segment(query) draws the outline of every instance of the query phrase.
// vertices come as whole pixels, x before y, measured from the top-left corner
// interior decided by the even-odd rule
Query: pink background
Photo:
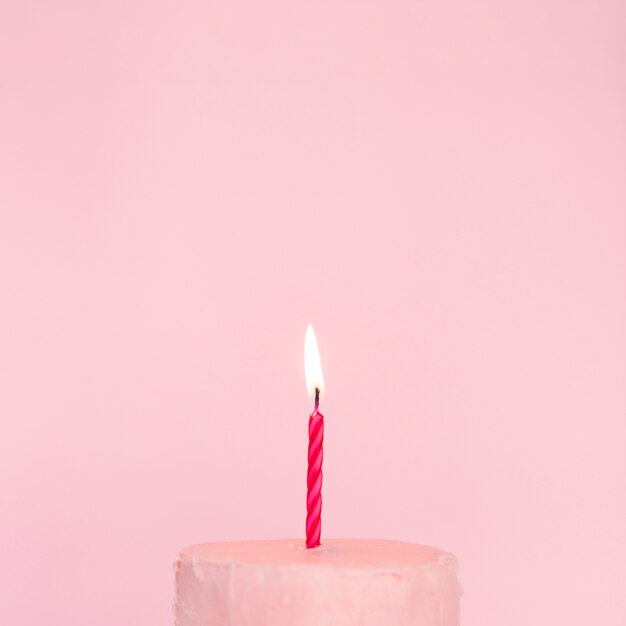
[[[308,401],[304,385],[303,338],[307,321],[316,326],[327,384],[323,534],[327,536],[388,537],[432,544],[458,553],[462,565],[464,626],[581,625],[624,626],[626,619],[626,426],[626,38],[624,1],[228,2],[42,2],[3,0],[0,13],[0,620],[4,625],[171,625],[172,561],[185,544],[210,540],[303,536]]]

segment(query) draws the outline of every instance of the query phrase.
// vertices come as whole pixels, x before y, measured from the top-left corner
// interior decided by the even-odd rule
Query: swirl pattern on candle
[[[322,500],[321,496],[324,424],[324,416],[316,410],[309,417],[309,438],[307,484],[307,507],[306,530],[306,548],[313,548],[320,545],[321,529],[321,514]]]

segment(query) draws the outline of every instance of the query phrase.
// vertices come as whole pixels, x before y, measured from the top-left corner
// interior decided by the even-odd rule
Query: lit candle
[[[316,337],[312,327],[309,323],[305,336],[305,366],[306,382],[309,396],[314,397],[314,409],[309,418],[309,435],[308,458],[307,489],[306,548],[314,548],[320,545],[321,529],[321,514],[322,500],[321,496],[323,451],[324,417],[318,410],[320,395],[324,389],[323,376]]]

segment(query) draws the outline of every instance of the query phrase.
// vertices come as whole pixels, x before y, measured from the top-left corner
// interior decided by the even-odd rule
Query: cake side
[[[393,541],[355,540],[329,540],[319,548],[306,550],[302,542],[291,540],[239,542],[197,545],[183,550],[176,564],[176,626],[458,626],[460,587],[457,578],[457,560],[453,555],[425,546]]]

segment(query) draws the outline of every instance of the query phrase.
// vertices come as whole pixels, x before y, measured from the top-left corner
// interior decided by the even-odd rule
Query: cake
[[[460,587],[457,577],[457,558],[436,548],[395,541],[326,539],[320,547],[307,550],[301,540],[250,541],[200,544],[183,549],[176,563],[176,626],[458,626]]]

